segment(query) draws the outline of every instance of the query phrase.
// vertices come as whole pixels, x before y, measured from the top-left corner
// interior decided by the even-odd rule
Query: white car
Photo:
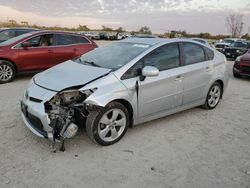
[[[191,40],[179,39],[144,38],[128,38],[91,51],[77,59],[68,61],[45,71],[35,76],[31,81],[24,95],[21,105],[23,119],[28,128],[38,136],[51,139],[55,144],[55,140],[61,140],[64,144],[64,139],[73,137],[81,125],[86,126],[86,133],[92,141],[101,145],[108,145],[113,144],[121,139],[129,127],[197,106],[202,106],[210,110],[217,106],[224,93],[228,83],[228,75],[225,56],[214,49],[200,43]]]

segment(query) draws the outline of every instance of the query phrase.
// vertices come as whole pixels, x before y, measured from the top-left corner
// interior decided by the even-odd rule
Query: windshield
[[[150,45],[142,44],[130,43],[120,42],[116,42],[109,45],[102,47],[96,49],[86,54],[85,54],[78,59],[77,62],[84,64],[88,64],[92,66],[95,66],[116,70],[123,66],[140,54],[150,48]]]
[[[0,46],[4,46],[9,45],[18,41],[32,35],[31,33],[25,33],[27,34],[23,34],[16,37],[10,39],[1,43],[0,42]]]
[[[234,42],[235,41],[228,39],[226,39],[221,42],[226,43],[230,43],[230,44]]]
[[[247,47],[247,44],[245,43],[239,42],[235,42],[231,44],[230,47],[239,47],[243,48]]]

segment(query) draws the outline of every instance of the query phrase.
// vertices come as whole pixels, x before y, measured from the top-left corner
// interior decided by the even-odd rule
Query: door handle
[[[177,77],[176,75],[175,81],[181,81],[183,78],[183,76],[179,75]]]
[[[52,50],[48,50],[48,53],[54,53],[54,51]]]
[[[75,48],[74,47],[73,51],[76,52],[79,50]]]

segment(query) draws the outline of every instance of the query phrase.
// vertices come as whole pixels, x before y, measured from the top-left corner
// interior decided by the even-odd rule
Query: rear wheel
[[[215,82],[210,88],[207,95],[206,102],[203,106],[204,108],[209,109],[214,109],[218,104],[221,98],[222,94],[222,86],[217,82]]]
[[[4,60],[0,60],[0,84],[11,82],[15,77],[15,69],[13,65],[13,64],[8,61]]]
[[[102,110],[90,112],[87,118],[86,125],[86,132],[90,139],[95,142],[101,145],[105,146],[113,144],[119,141],[124,135],[126,133],[129,122],[129,114],[126,108],[121,104],[117,102],[112,102],[109,104]]]

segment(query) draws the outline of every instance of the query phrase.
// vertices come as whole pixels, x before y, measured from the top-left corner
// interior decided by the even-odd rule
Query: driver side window
[[[40,45],[41,36],[38,36],[34,37],[26,41],[24,41],[30,43],[32,47],[39,47]]]
[[[153,66],[159,69],[159,71],[162,71],[174,68],[179,67],[180,63],[180,58],[179,47],[178,43],[174,43],[172,44],[168,44],[160,47],[154,50],[139,61],[130,68],[125,73],[121,78],[122,80],[136,77],[141,75],[141,72],[144,66]]]
[[[152,52],[146,56],[144,58],[144,65],[147,66],[153,66],[159,69],[159,71],[162,71],[178,67],[180,65],[180,61],[179,48],[178,43],[173,43],[175,44],[168,44],[160,47],[156,49]]]
[[[44,34],[46,35],[42,35],[34,37],[25,41],[26,42],[32,45],[30,46],[32,47],[41,47],[52,46],[54,45],[54,41],[53,38],[54,38],[53,34]],[[21,46],[16,46],[18,47],[22,46],[20,45]]]

